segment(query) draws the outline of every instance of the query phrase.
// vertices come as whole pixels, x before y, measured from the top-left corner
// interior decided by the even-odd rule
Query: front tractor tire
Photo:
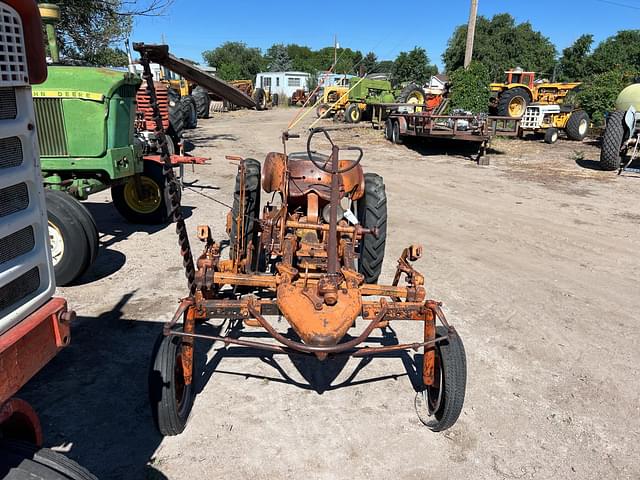
[[[465,349],[461,339],[455,331],[449,332],[446,327],[438,326],[436,332],[436,338],[442,338],[448,335],[448,339],[436,343],[435,352],[435,382],[433,386],[425,386],[425,389],[416,395],[416,410],[421,421],[434,432],[440,432],[446,430],[454,425],[460,416],[464,402],[466,390],[466,379],[467,373]]]
[[[625,129],[624,120],[625,112],[621,111],[617,111],[610,114],[607,120],[604,134],[602,139],[602,143],[600,159],[600,166],[602,170],[610,171],[617,170],[621,167],[622,161],[622,149],[625,139]]]
[[[161,434],[165,436],[174,436],[184,432],[194,402],[195,392],[194,382],[197,375],[193,375],[193,381],[187,385],[184,378],[183,361],[183,341],[181,336],[165,336],[161,334],[156,344],[149,374],[149,396],[153,417],[157,427]],[[197,372],[194,354],[192,368],[194,373]]]
[[[514,118],[522,117],[532,99],[528,91],[521,87],[517,87],[505,91],[501,94],[498,100],[497,110],[499,116],[506,116]]]
[[[377,237],[370,235],[365,235],[360,244],[360,255],[358,265],[358,270],[364,277],[365,283],[372,284],[377,283],[382,270],[385,251],[387,227],[387,202],[385,186],[383,177],[374,173],[365,173],[365,195],[357,203],[357,214],[359,223],[365,228],[375,228],[379,231]]]
[[[362,112],[357,104],[353,103],[346,108],[345,115],[346,122],[356,124],[360,122],[362,118]]]
[[[49,238],[55,276],[57,285],[64,286],[72,283],[86,272],[96,259],[99,246],[98,233],[94,219],[85,207],[77,200],[70,195],[61,191],[45,190],[45,197],[47,208]]]
[[[169,186],[163,171],[163,166],[157,162],[146,160],[144,164],[144,171],[140,175],[140,187],[142,191],[140,195],[136,186],[136,180],[132,177],[128,179],[126,183],[115,185],[110,189],[114,206],[125,219],[132,223],[153,225],[167,223],[168,216],[167,200],[169,196]]]
[[[549,127],[545,132],[544,138],[544,142],[548,144],[555,144],[557,141],[559,137],[559,133],[558,129],[554,127]]]

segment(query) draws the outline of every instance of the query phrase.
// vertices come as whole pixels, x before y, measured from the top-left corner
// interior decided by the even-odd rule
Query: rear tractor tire
[[[621,167],[622,161],[622,147],[625,141],[626,131],[624,120],[625,112],[621,111],[617,111],[610,114],[607,120],[604,134],[602,139],[602,143],[600,159],[600,166],[602,170],[609,171],[617,170]]]
[[[64,286],[72,283],[86,272],[96,259],[99,247],[98,232],[94,219],[88,211],[80,202],[70,195],[61,191],[45,190],[45,196],[47,208],[49,238],[55,276],[57,285]]]
[[[198,86],[193,91],[192,95],[195,101],[198,118],[209,118],[210,114],[210,110],[211,100],[208,91],[202,87]]]
[[[384,181],[382,177],[374,173],[365,173],[365,194],[357,203],[357,214],[359,222],[364,228],[375,228],[379,231],[377,237],[370,235],[365,235],[360,244],[360,255],[358,265],[358,270],[364,277],[365,283],[374,284],[378,281],[382,268],[385,252],[387,225],[387,201]]]
[[[408,103],[417,105],[421,105],[425,104],[425,100],[426,96],[424,91],[421,87],[413,83],[406,86],[401,92],[398,96],[396,100],[399,103]],[[417,108],[416,111],[422,111],[422,108]]]
[[[165,436],[174,436],[183,433],[193,406],[196,388],[194,384],[196,377],[196,356],[193,354],[193,379],[191,384],[186,386],[183,373],[182,354],[183,341],[181,336],[165,336],[161,333],[153,352],[152,364],[149,374],[149,398],[155,423],[161,434]]]
[[[572,113],[567,122],[565,129],[568,139],[576,141],[582,141],[587,136],[589,129],[590,119],[587,113],[582,110],[577,110]]]
[[[144,170],[140,177],[141,186],[144,197],[140,199],[134,177],[129,178],[127,182],[123,184],[114,185],[111,190],[112,199],[115,207],[122,216],[131,223],[155,225],[167,222],[168,217],[167,201],[169,197],[169,187],[161,164],[153,161],[144,161]]]
[[[256,88],[253,93],[253,98],[256,104],[256,108],[258,111],[262,111],[267,109],[267,100],[265,91],[261,88]]]
[[[182,99],[185,111],[185,127],[188,129],[193,129],[197,128],[198,120],[198,116],[196,103],[195,99],[191,96],[187,96]]]
[[[23,442],[0,440],[0,477],[6,480],[98,480],[90,472],[65,456],[46,448],[39,448],[33,445]]]
[[[514,118],[523,117],[527,107],[531,101],[531,96],[523,87],[517,87],[505,91],[499,96],[497,108],[498,115],[502,116],[506,116]]]
[[[257,220],[260,216],[261,171],[261,166],[260,162],[254,159],[245,159],[245,194],[244,217],[244,237],[243,242],[246,248],[252,242],[257,242],[258,228]],[[231,212],[229,236],[230,238],[230,258],[234,260],[236,253],[236,246],[238,234],[238,224],[237,219],[240,214],[241,177],[238,172],[236,179],[234,193],[233,207]]]
[[[449,332],[444,326],[437,326],[436,337],[445,337],[449,335],[448,339],[436,343],[435,374],[435,384],[431,386],[426,386],[424,390],[416,395],[416,410],[421,421],[434,432],[444,431],[454,425],[460,416],[465,399],[467,370],[466,365],[466,356],[464,346],[458,334],[454,332]]]

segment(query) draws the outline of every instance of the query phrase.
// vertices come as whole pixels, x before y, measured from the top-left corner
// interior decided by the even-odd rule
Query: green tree
[[[395,60],[392,69],[392,77],[395,83],[412,82],[422,84],[428,81],[431,76],[438,73],[436,65],[431,65],[425,49],[420,47],[415,47],[409,52],[401,52]]]
[[[533,29],[529,22],[517,24],[512,16],[506,13],[495,15],[491,20],[479,15],[477,20],[473,59],[487,66],[492,80],[503,80],[505,70],[519,66],[529,70],[535,71],[544,76],[551,76],[556,62],[556,49],[549,39]],[[447,72],[451,72],[463,66],[464,62],[467,28],[466,24],[457,27],[448,41],[447,47],[442,57]]]
[[[273,44],[267,51],[265,57],[266,66],[269,71],[276,72],[289,71],[292,67],[292,63],[286,46],[282,44]]]
[[[632,83],[639,71],[616,69],[603,73],[597,74],[584,84],[576,96],[577,103],[588,113],[595,124],[602,124],[606,113],[610,111],[614,110],[616,98],[625,87]]]
[[[593,35],[589,34],[581,35],[570,47],[563,50],[559,63],[560,72],[559,75],[559,80],[564,81],[581,81],[587,78],[589,72],[587,66],[589,59],[589,55],[593,41]]]
[[[391,74],[391,73],[393,69],[394,62],[390,60],[382,60],[384,61],[379,61],[377,64],[377,73],[384,73]]]
[[[123,66],[128,64],[128,57],[121,47],[130,35],[133,18],[139,15],[149,16],[162,15],[174,0],[51,0],[46,3],[56,3],[60,8],[61,18],[56,27],[57,36],[62,57],[75,62],[100,66]]]
[[[461,109],[475,113],[482,113],[488,110],[490,95],[489,82],[490,84],[490,76],[489,69],[483,64],[479,62],[472,62],[467,69],[461,67],[450,74],[451,89],[449,98],[451,103],[451,108]]]
[[[264,69],[264,59],[259,48],[249,48],[245,43],[239,42],[226,42],[213,50],[204,51],[202,55],[209,66],[216,67],[218,76],[225,80],[254,79],[255,75]]]
[[[368,52],[365,56],[362,62],[362,67],[366,73],[372,73],[377,71],[378,65],[377,55],[373,52]]]
[[[594,74],[599,74],[611,71],[616,69],[627,70],[640,70],[640,30],[628,30],[619,32],[615,35],[606,39],[597,46],[590,57],[587,62],[587,71]]]

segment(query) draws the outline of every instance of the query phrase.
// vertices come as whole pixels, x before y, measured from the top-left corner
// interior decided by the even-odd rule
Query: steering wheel
[[[327,129],[323,127],[317,127],[312,129],[311,129],[307,142],[307,153],[309,158],[316,167],[325,172],[331,174],[335,173],[340,174],[350,171],[360,163],[363,157],[363,152],[362,148],[355,146],[347,146],[338,149],[343,150],[350,150],[359,152],[358,158],[350,165],[342,169],[339,169],[335,172],[331,171],[327,166],[329,162],[320,163],[315,160],[312,154],[311,145],[313,136],[318,133],[322,132],[326,138],[330,143],[332,147],[336,147],[329,134]]]

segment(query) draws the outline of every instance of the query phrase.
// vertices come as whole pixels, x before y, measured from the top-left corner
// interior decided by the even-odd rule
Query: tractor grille
[[[25,209],[29,206],[29,196],[27,186],[25,183],[20,183],[1,189],[0,190],[0,217],[4,217]]]
[[[38,129],[38,136],[40,152],[41,156],[67,156],[68,154],[62,103],[62,99],[52,98],[34,98],[34,104]]]
[[[16,119],[17,114],[17,105],[15,93],[13,88],[8,87],[0,88],[0,120]]]
[[[13,9],[0,4],[0,83],[12,85],[20,85],[26,83],[27,71],[27,64],[24,45],[21,19]]]
[[[0,139],[0,169],[16,167],[22,164],[23,156],[22,145],[18,137],[11,137]]]
[[[152,109],[149,97],[146,91],[146,84],[143,84],[138,90],[136,95],[137,107],[137,111],[144,114],[144,130],[154,131],[155,127],[155,122],[153,118],[153,109]],[[166,86],[159,82],[155,82],[156,95],[162,119],[163,127],[166,131],[169,127],[169,101],[168,90]]]
[[[24,274],[0,288],[0,311],[2,311],[6,308],[17,303],[31,294],[37,291],[40,285],[40,276],[38,267],[34,267]]]
[[[123,98],[132,98],[136,97],[138,87],[134,85],[121,85],[117,90],[116,94]]]
[[[29,252],[34,248],[35,244],[34,230],[32,226],[28,226],[1,239],[0,240],[0,265],[19,256]]]

